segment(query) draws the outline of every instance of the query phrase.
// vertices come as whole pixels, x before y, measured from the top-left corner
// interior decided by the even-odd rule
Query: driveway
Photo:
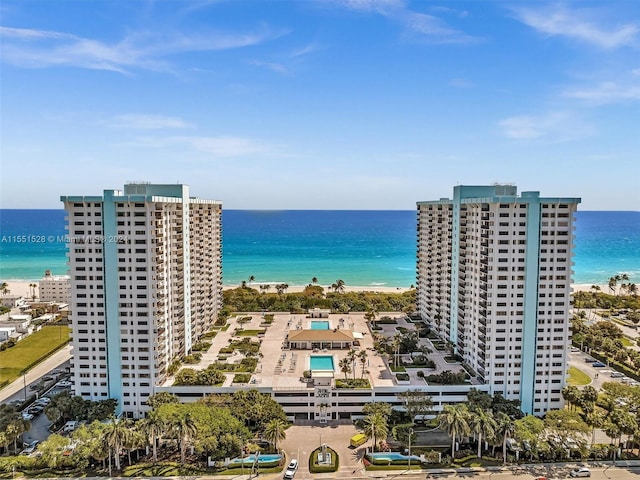
[[[354,450],[348,447],[350,438],[358,432],[353,425],[332,423],[325,426],[307,425],[292,425],[286,432],[286,438],[280,445],[287,455],[287,462],[294,458],[298,458],[300,465],[295,479],[328,478],[354,478],[354,471],[362,469],[362,464],[359,460],[362,456],[365,448],[369,443]],[[340,466],[338,472],[327,474],[316,474],[312,476],[309,472],[309,457],[313,450],[319,447],[323,442],[336,451],[339,456]]]

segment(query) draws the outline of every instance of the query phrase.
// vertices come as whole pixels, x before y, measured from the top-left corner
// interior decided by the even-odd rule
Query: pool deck
[[[344,378],[344,374],[339,371],[339,361],[347,356],[348,349],[308,350],[284,350],[284,341],[288,332],[300,328],[309,328],[311,318],[303,314],[276,313],[272,324],[266,327],[261,313],[245,313],[229,319],[229,328],[225,331],[219,331],[211,341],[212,345],[207,352],[202,352],[202,360],[196,365],[183,365],[200,371],[218,359],[220,349],[228,346],[231,342],[249,338],[253,341],[261,340],[260,355],[256,370],[252,375],[251,385],[273,388],[279,390],[307,388],[307,383],[302,381],[304,371],[308,369],[309,362],[308,357],[312,355],[329,355],[334,356],[335,378]],[[367,350],[368,356],[365,377],[376,387],[390,387],[398,384],[386,364],[385,359],[374,350],[372,334],[362,313],[332,314],[327,318],[331,325],[336,325],[344,318],[344,328],[364,334],[359,347],[355,347],[356,351]],[[421,338],[419,344],[428,346],[434,353],[427,356],[436,363],[436,368],[432,370],[423,368],[407,369],[412,386],[425,386],[425,381],[417,376],[418,370],[423,370],[426,375],[446,370],[457,371],[462,367],[458,364],[447,363],[444,359],[446,352],[438,352],[427,338]],[[410,330],[417,330],[411,321],[406,321],[403,314],[398,312],[380,312],[379,317],[386,316],[396,319],[397,324],[380,324],[382,330],[377,332],[392,338],[399,326]],[[236,328],[247,330],[266,330],[264,335],[250,337],[235,335]],[[227,363],[241,362],[243,355],[235,352],[226,358]],[[231,386],[234,374],[228,373],[223,386]],[[238,324],[238,319],[245,316],[252,316],[251,321],[242,325]],[[361,364],[357,361],[356,370],[356,378],[361,376]],[[164,385],[169,386],[174,383],[171,376]],[[403,359],[409,360],[409,355],[402,355]]]

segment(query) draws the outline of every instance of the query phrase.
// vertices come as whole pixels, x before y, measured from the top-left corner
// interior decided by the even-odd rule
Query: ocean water
[[[237,284],[253,275],[256,282],[274,282],[292,285],[307,285],[314,276],[324,286],[342,278],[346,285],[408,287],[415,283],[416,211],[264,211],[224,210],[223,215],[223,272],[225,284]],[[585,211],[577,213],[574,283],[603,284],[615,273],[626,273],[635,283],[640,283],[640,212],[616,212]],[[48,268],[55,274],[66,274],[64,210],[7,210],[0,210],[0,280],[38,280]]]

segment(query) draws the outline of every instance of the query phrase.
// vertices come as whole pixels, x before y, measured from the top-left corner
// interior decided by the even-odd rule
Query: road
[[[41,377],[45,376],[52,370],[60,367],[60,366],[71,359],[71,346],[67,345],[59,350],[39,364],[35,366],[26,373],[26,383],[28,388],[31,383],[37,383]],[[20,377],[16,380],[0,390],[0,403],[11,400],[14,397],[24,399],[25,377]],[[33,392],[27,390],[27,395]]]
[[[548,468],[543,466],[529,467],[520,467],[515,471],[507,470],[503,471],[499,470],[468,472],[459,472],[435,470],[426,472],[389,471],[355,472],[338,472],[331,474],[317,474],[314,478],[320,478],[324,480],[334,479],[367,480],[375,479],[402,480],[448,479],[453,480],[463,479],[512,480],[533,480],[536,476],[545,475],[551,480],[560,480],[569,479],[569,472],[574,466],[553,466]],[[591,480],[637,480],[640,475],[640,467],[604,467],[591,468]],[[250,475],[239,475],[231,478],[227,476],[201,476],[165,477],[169,479],[192,480],[250,480]],[[275,473],[271,474],[260,474],[257,478],[263,480],[282,480],[282,473]],[[295,480],[304,480],[312,478],[308,473],[303,473],[299,469],[295,476]],[[104,477],[85,477],[77,480],[104,480]],[[150,477],[136,477],[140,478],[152,478]]]

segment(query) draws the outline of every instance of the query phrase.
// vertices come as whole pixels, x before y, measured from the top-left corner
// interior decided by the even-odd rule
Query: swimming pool
[[[282,455],[278,454],[260,454],[258,457],[258,465],[270,463],[282,460]],[[230,464],[243,464],[248,465],[252,464],[255,460],[255,454],[247,456],[243,458],[237,457],[231,460]]]
[[[330,326],[329,321],[311,321],[310,324],[310,329],[313,330],[329,330]]]
[[[395,452],[378,452],[376,453],[369,453],[368,455],[371,459],[381,461],[396,461],[401,460],[408,461],[410,456]],[[412,455],[410,460],[415,460],[420,461],[420,457]]]
[[[315,355],[310,357],[310,370],[315,370],[334,371],[335,369],[334,367],[333,356],[327,355]]]

